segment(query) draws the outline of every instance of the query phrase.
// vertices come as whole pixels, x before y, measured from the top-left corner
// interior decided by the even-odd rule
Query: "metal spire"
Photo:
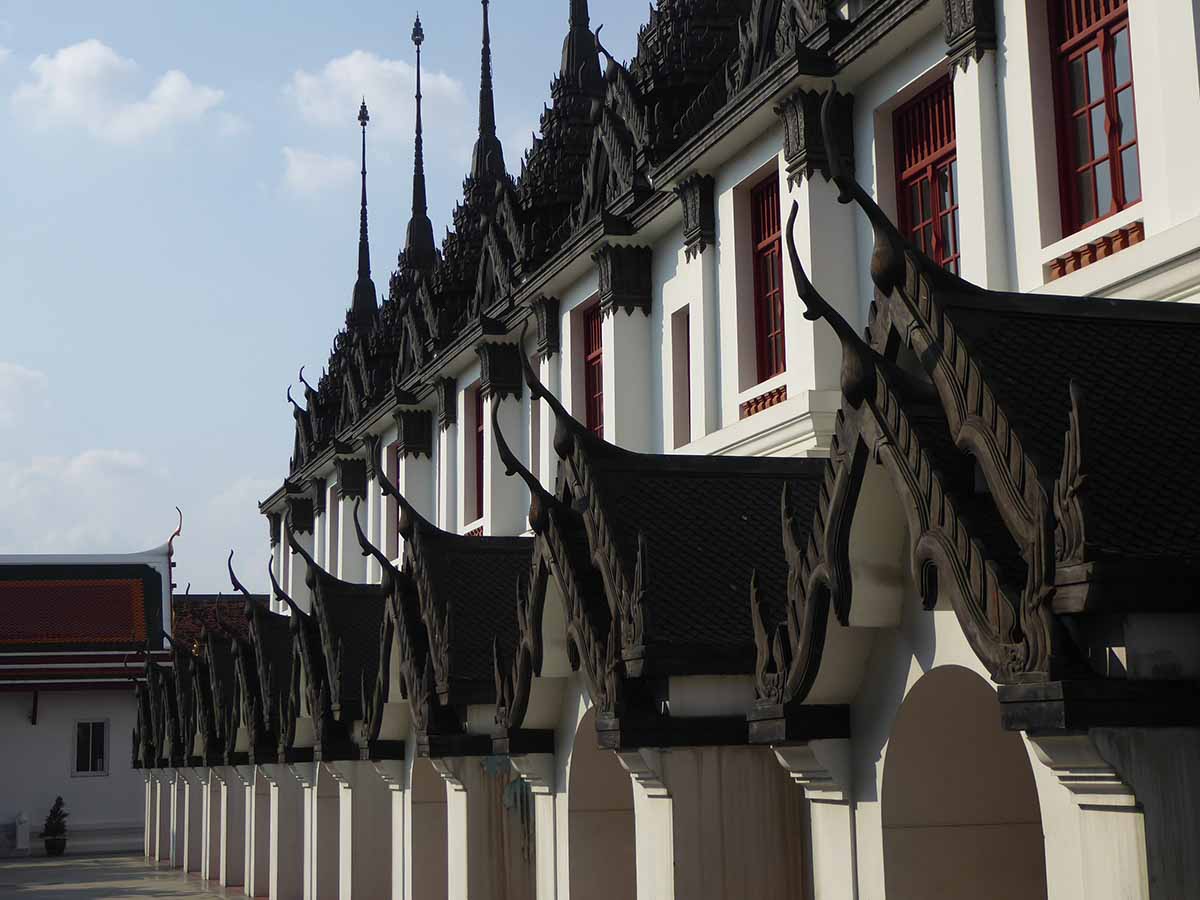
[[[371,281],[366,184],[366,131],[369,116],[364,97],[358,115],[358,121],[362,129],[362,150],[360,228],[358,258],[358,277],[354,288],[349,318],[354,324],[369,325],[377,312],[375,285]]]
[[[431,222],[427,214],[427,195],[423,159],[423,139],[421,73],[421,47],[425,38],[418,14],[413,27],[412,40],[416,50],[416,105],[414,167],[412,205],[412,215],[408,226],[405,252],[407,261],[415,268],[427,268],[435,261],[435,247]]]
[[[502,147],[496,135],[496,126],[493,89],[489,21],[489,0],[482,0],[483,26],[482,30],[481,73],[479,108],[479,135],[474,149],[472,167],[472,178],[479,179],[489,176],[500,177],[505,173]]]
[[[569,15],[569,32],[564,40],[560,70],[560,78],[566,83],[590,93],[600,93],[604,89],[595,37],[590,28],[590,18],[587,0],[570,0]]]

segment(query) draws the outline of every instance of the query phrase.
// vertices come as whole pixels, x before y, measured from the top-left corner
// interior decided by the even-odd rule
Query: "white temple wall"
[[[0,817],[0,822],[12,823],[22,811],[31,822],[31,847],[35,853],[45,852],[39,835],[42,823],[57,796],[62,796],[68,813],[71,850],[103,852],[134,850],[143,845],[144,785],[142,773],[133,769],[131,735],[136,722],[136,708],[132,692],[126,687],[113,691],[41,691],[37,703],[37,724],[30,722],[33,693],[0,693]],[[106,721],[107,774],[73,774],[76,722]]]

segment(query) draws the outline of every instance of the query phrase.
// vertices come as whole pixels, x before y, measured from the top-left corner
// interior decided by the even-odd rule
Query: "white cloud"
[[[248,130],[249,124],[245,119],[237,115],[227,112],[222,111],[217,114],[217,123],[218,133],[223,137],[233,137],[241,134]]]
[[[4,63],[8,59],[11,54],[11,50],[4,47],[0,47],[0,64]]]
[[[337,156],[329,156],[307,150],[289,147],[283,147],[285,166],[284,178],[286,186],[297,194],[309,194],[336,187],[341,187],[353,181],[357,174],[357,165],[351,158]]]
[[[138,66],[133,60],[119,56],[113,49],[94,38],[61,49],[52,55],[39,55],[30,66],[33,79],[19,85],[11,97],[16,112],[35,128],[43,130],[59,127],[80,128],[97,138],[116,144],[133,144],[178,125],[200,120],[224,100],[222,90],[196,84],[183,72],[172,69],[163,75],[142,98],[136,84]]]
[[[40,402],[44,399],[48,383],[47,377],[43,372],[12,363],[0,361],[0,429],[11,427],[19,423],[33,404]]]
[[[411,139],[414,121],[415,67],[406,61],[385,59],[364,50],[355,50],[348,54],[331,60],[315,73],[296,70],[284,91],[305,121],[323,127],[350,128],[355,123],[360,101],[365,98],[370,111],[372,133],[392,138]],[[459,119],[467,107],[467,98],[461,83],[443,72],[432,71],[425,67],[422,73],[423,115],[427,123]]]

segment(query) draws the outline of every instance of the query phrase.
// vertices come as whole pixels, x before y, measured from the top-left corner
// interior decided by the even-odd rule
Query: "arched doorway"
[[[594,711],[589,711],[579,723],[572,752],[568,779],[570,896],[574,900],[609,900],[613,898],[632,898],[636,895],[635,827],[631,778],[612,752],[599,749],[596,739]]]
[[[444,900],[448,893],[447,803],[445,782],[428,759],[418,758],[414,761],[411,783],[411,842],[412,846],[411,867],[413,898]]]
[[[958,900],[1004,900],[1047,897],[1044,840],[1036,788],[1028,755],[1020,734],[1001,729],[999,704],[994,689],[977,674],[956,665],[932,669],[915,684],[901,705],[887,746],[882,791],[882,821],[886,892],[888,900]]]

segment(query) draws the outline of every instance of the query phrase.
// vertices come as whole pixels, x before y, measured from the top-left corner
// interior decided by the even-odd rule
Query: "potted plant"
[[[55,801],[46,819],[41,835],[44,840],[47,856],[59,856],[64,853],[66,845],[66,820],[69,814],[65,811],[63,799],[59,796]]]

